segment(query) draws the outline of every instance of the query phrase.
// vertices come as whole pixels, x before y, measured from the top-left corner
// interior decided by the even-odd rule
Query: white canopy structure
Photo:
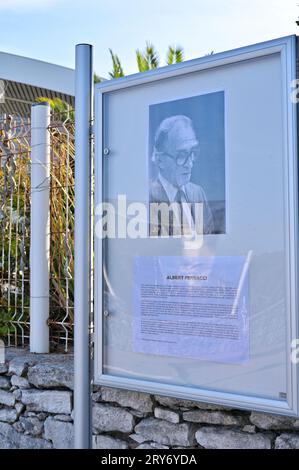
[[[75,74],[73,69],[29,58],[7,53],[0,52],[0,78],[4,95],[0,101],[0,114],[17,114],[24,117],[30,115],[31,104],[39,97],[58,98],[74,106]]]

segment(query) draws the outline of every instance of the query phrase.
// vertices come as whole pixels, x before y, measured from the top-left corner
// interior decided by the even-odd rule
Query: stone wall
[[[233,410],[222,407],[165,397],[107,388],[95,387],[92,395],[93,405],[93,447],[99,449],[126,449],[130,448],[145,449],[192,448],[225,449],[268,449],[272,448],[283,449],[299,448],[299,420],[258,413]],[[9,350],[6,365],[0,364],[0,448],[73,448],[73,357],[69,355],[34,355],[22,350]]]

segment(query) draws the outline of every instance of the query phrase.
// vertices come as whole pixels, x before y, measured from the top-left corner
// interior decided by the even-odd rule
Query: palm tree
[[[124,77],[124,72],[119,58],[118,55],[113,53],[112,49],[109,49],[110,54],[112,59],[113,67],[113,71],[109,73],[110,78],[117,78]]]
[[[182,48],[179,46],[169,46],[167,53],[166,60],[167,65],[170,65],[175,63],[179,63],[184,61],[184,55],[183,48]]]
[[[136,55],[138,68],[139,72],[142,72],[147,71],[152,69],[156,69],[159,65],[159,57],[157,51],[156,51],[154,46],[149,42],[147,42],[146,45],[144,52],[143,52],[138,49],[136,51]]]

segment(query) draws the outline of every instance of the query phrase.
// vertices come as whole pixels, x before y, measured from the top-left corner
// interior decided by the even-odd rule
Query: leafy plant
[[[170,65],[175,63],[179,63],[184,61],[184,55],[183,48],[174,46],[169,46],[167,53],[166,60],[167,65]]]
[[[159,57],[157,51],[156,51],[154,46],[149,42],[147,42],[146,45],[145,49],[143,52],[138,49],[136,51],[136,56],[138,68],[139,72],[144,72],[152,69],[156,69],[159,65]]]
[[[72,120],[74,120],[74,110],[71,105],[70,105],[64,101],[59,98],[49,99],[51,98],[45,97],[38,97],[37,99],[36,97],[36,102],[48,102],[50,105],[52,113],[58,115],[63,120],[67,119],[68,118]]]
[[[118,55],[113,53],[112,49],[109,49],[110,54],[111,56],[113,67],[112,73],[111,71],[109,74],[110,78],[117,78],[124,77],[124,72],[119,58]]]

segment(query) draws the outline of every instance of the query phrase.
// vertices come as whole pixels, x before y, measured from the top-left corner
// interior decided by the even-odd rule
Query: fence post
[[[50,206],[49,199],[50,193],[49,189],[50,185],[50,134],[48,128],[50,121],[50,107],[49,103],[44,102],[32,105],[31,112],[31,213],[30,258],[30,351],[36,353],[49,353],[49,329],[48,325],[49,311],[49,261],[50,239]]]
[[[75,95],[75,263],[74,268],[75,276],[74,291],[75,289],[74,310],[74,418],[75,449],[87,449],[91,447],[90,405],[90,374],[89,365],[90,361],[89,340],[90,313],[91,259],[90,253],[91,247],[91,133],[91,121],[93,113],[93,81],[92,46],[87,44],[77,44],[76,49]]]

